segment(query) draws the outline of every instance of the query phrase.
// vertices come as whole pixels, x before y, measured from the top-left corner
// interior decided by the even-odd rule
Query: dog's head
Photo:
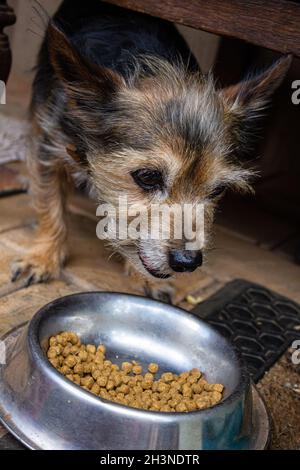
[[[148,226],[148,237],[126,237],[111,240],[112,244],[140,270],[158,277],[167,277],[177,271],[192,271],[202,263],[202,251],[206,242],[216,204],[227,188],[242,190],[249,189],[250,172],[242,167],[238,159],[240,154],[247,146],[252,123],[264,108],[273,92],[281,82],[290,64],[290,57],[282,58],[267,70],[236,85],[222,90],[216,89],[212,78],[188,72],[183,65],[173,65],[163,60],[152,58],[144,58],[137,61],[134,71],[126,78],[113,71],[90,63],[78,53],[62,32],[52,25],[49,29],[49,45],[52,64],[63,85],[68,101],[66,118],[74,133],[73,150],[70,154],[86,168],[98,194],[99,202],[109,203],[117,208],[120,198],[126,196],[128,205],[139,204],[143,206],[151,225],[151,205],[164,203],[166,207],[180,206],[184,212],[184,204],[188,204],[194,215],[177,219],[172,211],[167,223],[170,229],[168,236],[152,237]],[[193,236],[197,237],[197,231],[204,231],[204,243],[191,250],[183,228],[182,237],[174,236],[176,223],[182,225],[188,220],[194,224]],[[199,204],[202,208],[202,221],[200,228],[196,223],[196,209]],[[166,220],[160,226],[160,233],[167,231]],[[118,210],[115,219],[121,217]]]

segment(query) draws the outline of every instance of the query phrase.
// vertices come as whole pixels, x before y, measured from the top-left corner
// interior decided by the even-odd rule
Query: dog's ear
[[[264,71],[254,76],[249,77],[237,84],[226,88],[221,92],[226,102],[233,108],[241,108],[249,111],[253,110],[256,111],[264,107],[271,97],[273,93],[279,86],[282,82],[292,62],[292,55],[287,55],[277,61],[270,67]]]
[[[247,154],[251,149],[251,139],[256,136],[257,124],[258,118],[262,116],[264,110],[268,104],[272,95],[282,82],[292,62],[292,55],[287,55],[280,59],[267,69],[259,74],[249,77],[237,84],[224,89],[220,91],[221,98],[223,99],[225,112],[232,136],[235,141],[235,147],[242,153]]]
[[[85,94],[89,95],[96,93],[98,98],[105,98],[116,92],[122,86],[124,82],[121,76],[115,72],[111,70],[93,63],[81,55],[64,33],[53,21],[50,21],[47,32],[47,41],[51,64],[59,77],[70,97],[75,99]]]

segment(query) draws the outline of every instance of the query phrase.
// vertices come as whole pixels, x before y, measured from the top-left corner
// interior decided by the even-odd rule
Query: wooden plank
[[[44,305],[56,298],[81,290],[73,286],[69,285],[62,281],[54,281],[50,283],[34,285],[25,289],[20,290],[4,297],[0,298],[0,337],[17,326],[31,319],[34,314]]]
[[[164,0],[163,2],[151,0],[105,0],[106,2],[162,18],[176,23],[211,32],[220,35],[238,38],[257,45],[284,53],[292,53],[300,58],[300,5],[290,1],[278,0],[225,0],[215,0],[211,1],[203,0]]]
[[[224,283],[236,278],[243,278],[247,280],[261,284],[297,302],[300,302],[300,266],[296,265],[285,259],[271,252],[251,244],[239,238],[225,232],[218,226],[214,242],[214,249],[207,256],[207,263],[205,266],[205,272]]]
[[[6,435],[8,431],[1,425],[0,426],[0,439],[5,435]]]
[[[296,223],[292,223],[289,221],[266,211],[262,208],[258,206],[256,201],[253,197],[247,198],[238,194],[227,194],[221,203],[216,215],[216,223],[224,227],[235,236],[267,249],[271,250],[286,240],[293,236],[297,229]]]
[[[30,197],[26,194],[21,194],[13,196],[0,198],[0,234],[7,232],[16,228],[24,226],[33,224],[35,217],[35,215],[31,205],[31,201]]]

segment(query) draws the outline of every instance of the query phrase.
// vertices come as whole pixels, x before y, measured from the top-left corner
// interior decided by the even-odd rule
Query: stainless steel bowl
[[[44,307],[35,315],[29,325],[19,329],[4,338],[7,348],[7,360],[5,365],[0,366],[0,417],[5,426],[29,448],[37,449],[231,449],[263,448],[266,444],[268,435],[268,421],[265,409],[256,391],[251,386],[248,374],[230,344],[208,325],[193,315],[175,307],[142,297],[116,293],[93,292],[72,295],[57,299]],[[153,361],[160,364],[160,371],[181,372],[198,366],[210,382],[223,383],[226,389],[222,402],[210,409],[187,413],[165,413],[133,409],[101,399],[70,382],[50,365],[45,354],[50,336],[64,330],[76,331],[84,343],[105,343],[108,349],[108,357],[119,363],[125,360],[137,359],[144,365]]]

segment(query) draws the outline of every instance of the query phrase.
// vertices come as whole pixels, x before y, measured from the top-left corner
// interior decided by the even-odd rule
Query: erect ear
[[[231,138],[233,152],[239,155],[239,159],[244,157],[251,156],[253,139],[256,137],[259,120],[257,118],[261,117],[265,108],[269,101],[273,93],[283,80],[290,66],[293,57],[290,55],[280,59],[263,72],[234,85],[220,91],[220,95],[224,103],[224,110],[229,131]]]
[[[81,55],[64,33],[58,27],[52,20],[49,24],[47,32],[48,48],[50,56],[50,60],[53,67],[63,84],[70,97],[76,98],[86,94],[90,95],[96,92],[98,98],[105,98],[116,92],[124,83],[122,77],[114,71],[90,62],[90,61]]]
[[[292,55],[287,55],[280,59],[263,72],[248,78],[235,85],[228,87],[221,91],[223,97],[232,110],[238,109],[256,113],[263,108],[264,108],[274,91],[276,90],[283,80],[289,68],[292,61]]]

